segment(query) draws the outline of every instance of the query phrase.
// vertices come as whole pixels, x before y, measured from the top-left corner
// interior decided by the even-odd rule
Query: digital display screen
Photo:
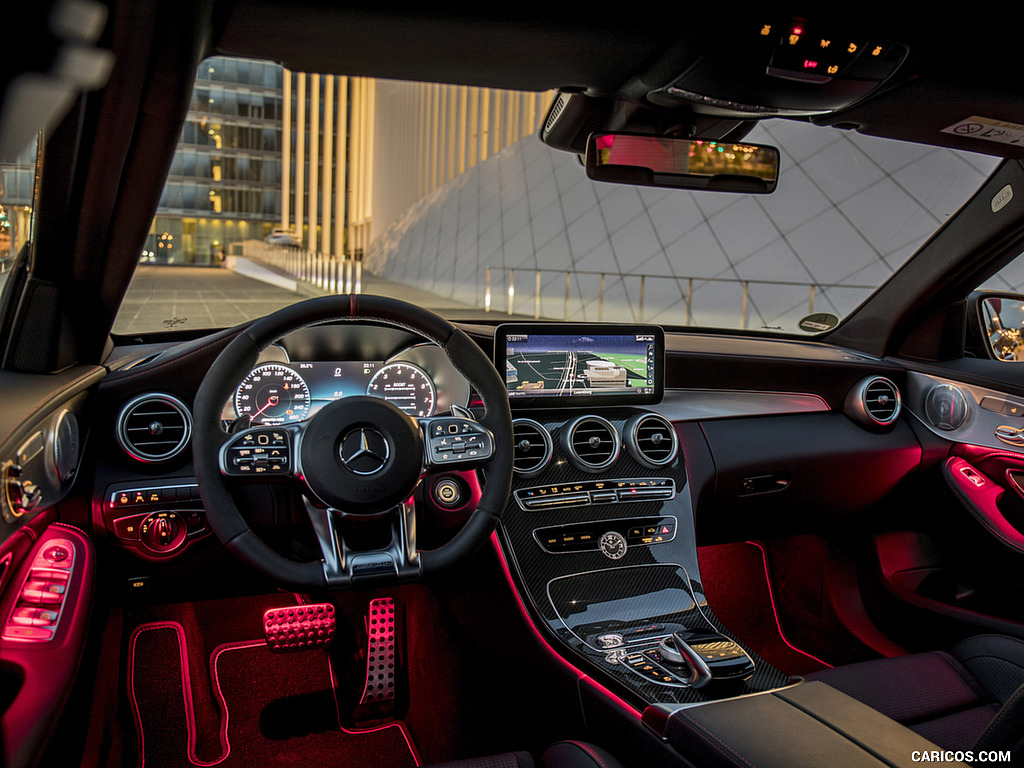
[[[664,333],[658,326],[601,326],[570,324],[504,324],[495,331],[495,361],[499,371],[504,373],[508,395],[512,406],[553,407],[576,405],[650,404],[660,402],[663,391]]]

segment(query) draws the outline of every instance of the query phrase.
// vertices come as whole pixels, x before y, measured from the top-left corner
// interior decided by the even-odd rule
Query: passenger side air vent
[[[899,390],[893,382],[886,378],[876,376],[862,380],[851,389],[846,402],[846,412],[853,418],[869,426],[887,426],[895,422],[900,412],[901,400]]]
[[[633,416],[626,424],[624,430],[624,440],[628,451],[639,463],[651,468],[663,467],[673,462],[678,452],[678,440],[675,430],[670,422],[659,414],[646,413]]]
[[[536,475],[547,465],[552,455],[552,441],[549,433],[541,424],[530,419],[521,418],[513,420],[514,449],[513,466],[516,474],[526,477]]]
[[[191,415],[185,405],[175,397],[163,394],[144,394],[130,401],[122,410],[118,418],[116,437],[123,450],[135,460],[148,463],[160,462],[173,458],[182,452],[188,444],[192,429]]]
[[[597,416],[581,416],[569,423],[560,433],[561,447],[569,459],[577,468],[589,472],[598,472],[611,466],[618,456],[620,449],[619,436],[614,426],[604,418]]]

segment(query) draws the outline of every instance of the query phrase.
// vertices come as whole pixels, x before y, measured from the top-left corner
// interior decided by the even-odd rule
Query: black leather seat
[[[545,751],[539,767],[528,752],[515,752],[457,761],[434,765],[429,768],[622,768],[621,764],[606,751],[594,745],[584,742],[568,740],[555,743]]]
[[[1024,640],[1000,635],[980,635],[961,642],[949,653],[933,652],[876,660],[844,666],[807,675],[806,679],[822,681],[901,723],[939,746],[949,750],[1010,750],[1024,753]]]

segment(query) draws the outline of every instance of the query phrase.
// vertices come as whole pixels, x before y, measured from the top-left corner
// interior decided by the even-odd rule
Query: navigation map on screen
[[[571,334],[534,334],[509,332],[505,339],[505,368],[506,386],[510,398],[598,396],[607,395],[643,397],[654,393],[657,362],[655,336],[651,334],[607,335]]]

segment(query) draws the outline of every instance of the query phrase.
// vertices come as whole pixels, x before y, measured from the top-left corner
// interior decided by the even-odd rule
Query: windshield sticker
[[[1013,145],[1024,144],[1024,125],[974,116],[941,130],[941,132],[994,142]]]
[[[168,329],[172,329],[180,325],[182,325],[188,322],[187,318],[174,317],[172,318],[163,320],[164,327]]]
[[[828,313],[817,313],[808,316],[801,320],[798,325],[800,329],[810,332],[821,332],[829,330],[838,324],[839,319],[836,315]]]

